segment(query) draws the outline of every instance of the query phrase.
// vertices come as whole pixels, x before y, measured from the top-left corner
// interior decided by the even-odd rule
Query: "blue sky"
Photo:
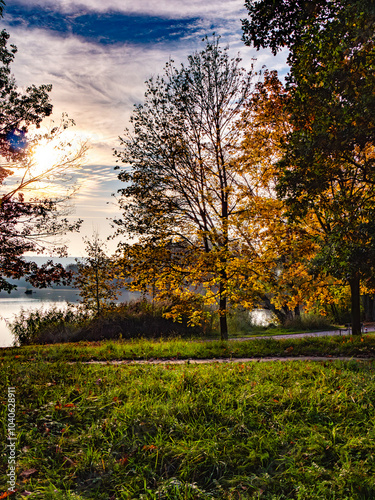
[[[84,255],[82,238],[97,231],[103,240],[112,232],[108,218],[118,216],[118,211],[112,194],[122,187],[113,168],[116,163],[111,151],[118,146],[118,137],[128,125],[133,105],[142,101],[145,88],[144,83],[150,76],[162,73],[165,63],[172,57],[178,66],[190,54],[203,47],[202,38],[215,32],[221,35],[223,44],[229,44],[232,55],[241,54],[244,66],[250,69],[253,58],[257,58],[256,67],[266,66],[270,69],[277,69],[282,73],[286,71],[285,53],[274,57],[267,51],[259,52],[244,46],[241,40],[241,19],[247,15],[242,0],[221,0],[205,3],[200,0],[140,0],[136,2],[124,0],[7,0],[2,24],[9,32],[18,50],[12,69],[19,86],[53,83],[51,97],[54,107],[54,118],[57,122],[64,111],[76,122],[75,132],[89,141],[90,151],[86,164],[76,176],[81,186],[73,201],[75,216],[85,220],[80,234],[68,235],[70,255],[79,256]],[[109,242],[110,251],[115,249],[115,242]]]
[[[28,29],[40,28],[57,33],[61,36],[74,36],[98,44],[117,44],[130,43],[139,44],[162,43],[168,45],[194,33],[199,30],[200,17],[183,17],[178,19],[161,16],[113,11],[103,12],[92,11],[81,8],[70,14],[55,10],[51,6],[33,5],[13,2],[9,2],[6,13],[9,26],[22,26]],[[214,29],[213,23],[210,29]]]

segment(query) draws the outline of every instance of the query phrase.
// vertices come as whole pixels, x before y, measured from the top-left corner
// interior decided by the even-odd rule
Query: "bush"
[[[47,343],[53,333],[52,343],[63,342],[86,321],[90,320],[92,315],[80,306],[67,303],[66,309],[60,309],[55,306],[47,310],[42,308],[32,311],[22,309],[18,317],[12,322],[8,322],[8,326],[13,334],[15,345],[28,345],[38,343]]]
[[[285,328],[296,330],[310,330],[314,331],[319,330],[325,330],[333,328],[330,321],[327,317],[314,314],[303,314],[287,320],[285,322]]]
[[[120,304],[108,308],[99,316],[95,316],[80,306],[69,305],[67,309],[62,311],[55,308],[45,311],[41,310],[35,311],[22,311],[19,317],[9,325],[18,345],[74,342],[83,340],[92,341],[108,339],[158,338],[189,337],[201,333],[200,328],[187,326],[187,319],[183,318],[182,323],[177,323],[163,317],[170,306],[166,304],[151,304],[143,300]]]

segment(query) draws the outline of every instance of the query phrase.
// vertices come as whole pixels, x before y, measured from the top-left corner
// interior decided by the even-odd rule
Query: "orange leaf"
[[[77,406],[76,405],[72,403],[68,403],[70,404],[65,404],[64,407],[69,408]]]
[[[4,493],[0,496],[0,500],[7,498],[11,495],[15,493],[17,491],[15,490],[10,492],[8,491]]]
[[[118,462],[122,465],[126,465],[128,462],[128,457],[126,454],[124,457],[118,460]]]
[[[158,448],[154,445],[144,445],[142,449],[148,451],[153,450]]]

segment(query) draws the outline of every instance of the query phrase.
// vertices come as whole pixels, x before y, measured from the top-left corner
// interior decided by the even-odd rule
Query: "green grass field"
[[[16,386],[17,440],[17,493],[11,498],[66,499],[234,499],[369,499],[375,497],[375,365],[373,361],[282,362],[193,365],[90,365],[79,363],[69,365],[63,361],[47,363],[41,359],[42,352],[27,355],[15,353],[23,350],[4,350],[1,363],[1,464],[3,492],[6,488],[7,452],[6,407],[8,386]],[[145,350],[145,343],[133,344],[132,349]]]
[[[42,345],[37,345],[0,349],[0,361],[42,361],[47,362],[68,361],[115,360],[166,359],[201,359],[284,356],[338,356],[375,357],[375,334],[370,334],[362,336],[309,337],[302,339],[291,338],[283,339],[271,338],[265,339],[261,337],[255,340],[239,341],[234,340],[226,342],[216,340],[207,342],[203,341],[176,339],[168,341],[154,340],[114,341],[116,340]]]

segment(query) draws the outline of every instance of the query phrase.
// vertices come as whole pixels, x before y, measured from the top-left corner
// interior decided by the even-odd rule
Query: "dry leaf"
[[[32,475],[38,472],[37,471],[36,469],[28,469],[28,470],[21,472],[20,475],[21,477],[28,478]]]

